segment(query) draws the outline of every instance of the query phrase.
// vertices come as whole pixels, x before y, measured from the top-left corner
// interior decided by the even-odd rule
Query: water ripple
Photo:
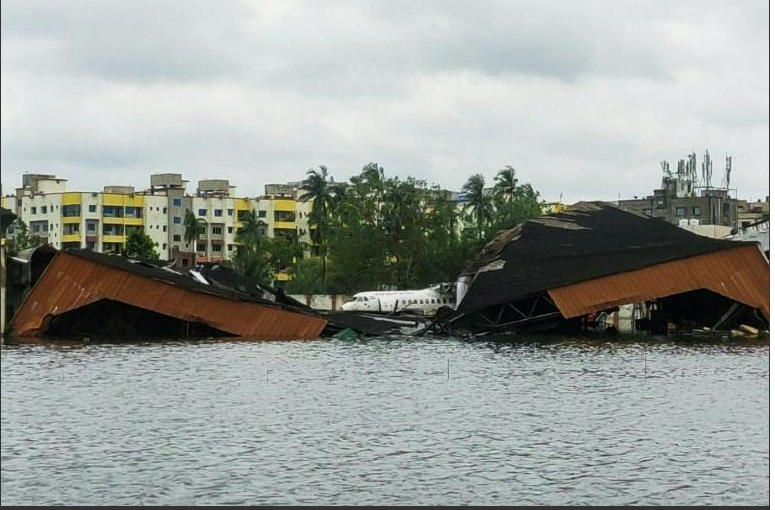
[[[463,342],[455,340],[392,337],[365,341],[257,342],[227,341],[117,344],[10,346],[2,347],[2,504],[174,504],[607,504],[681,504],[690,505],[769,503],[769,346],[552,340],[503,342]]]

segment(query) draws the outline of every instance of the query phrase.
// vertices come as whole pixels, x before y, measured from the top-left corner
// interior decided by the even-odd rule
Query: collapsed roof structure
[[[158,261],[142,260],[84,250],[57,251],[47,247],[33,277],[25,279],[33,286],[19,295],[21,303],[10,324],[14,336],[18,338],[49,336],[77,337],[86,335],[104,339],[217,337],[234,336],[263,340],[301,340],[335,335],[349,328],[357,334],[387,334],[418,324],[400,319],[377,319],[364,314],[347,312],[327,313],[314,310],[274,289],[267,288],[256,279],[239,274],[227,267],[217,264],[207,264],[192,270],[179,272]]]
[[[449,321],[449,326],[475,332],[504,331],[549,326],[625,304],[647,301],[664,303],[671,296],[708,292],[723,299],[719,305],[725,312],[731,303],[738,303],[738,316],[748,309],[764,321],[769,321],[769,264],[757,243],[722,240],[699,236],[663,221],[623,210],[604,202],[580,202],[563,212],[529,220],[513,228],[500,232],[460,274],[457,312]],[[679,307],[684,318],[699,324],[712,319],[698,317],[709,310],[688,310],[685,302]],[[663,314],[665,320],[680,320],[668,310]],[[695,302],[708,304],[694,294]]]

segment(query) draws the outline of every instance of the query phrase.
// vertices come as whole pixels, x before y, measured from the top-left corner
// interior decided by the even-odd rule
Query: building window
[[[266,215],[267,211],[265,210],[259,210],[258,213],[258,217],[261,218],[265,218],[267,214]]]
[[[173,219],[173,223],[176,224],[181,224],[181,217],[177,216],[174,216]]]
[[[167,227],[168,226],[164,225],[162,227],[163,232],[167,232]]]
[[[37,212],[37,208],[35,207],[31,207],[31,214],[36,214]]]
[[[88,207],[88,212],[93,213],[95,213],[97,210],[97,206],[93,204],[90,204]]]
[[[62,207],[62,217],[77,217],[81,215],[81,206],[76,204],[77,205],[66,205]]]
[[[167,249],[167,245],[168,244],[164,243],[163,242],[162,249],[166,250]]]
[[[46,206],[42,206],[41,209],[41,213],[43,214],[47,214],[47,208]]]
[[[227,246],[227,250],[230,251],[234,250],[233,249],[233,244],[228,244]]]
[[[92,232],[96,230],[96,224],[93,222],[87,222],[86,227],[87,225],[87,231]]]
[[[223,210],[221,209],[215,209],[214,212],[214,216],[218,217],[222,217],[223,213]]]
[[[125,216],[128,218],[141,218],[143,217],[142,212],[142,208],[136,207],[128,206],[126,207],[125,208]]]
[[[657,207],[658,209],[662,209],[665,208],[665,200],[663,199],[657,199]]]
[[[198,215],[201,216],[206,216],[206,209],[200,209],[202,208],[198,209]]]
[[[679,217],[683,217],[686,216],[686,208],[684,207],[676,207],[675,210],[675,215]]]
[[[692,213],[694,217],[700,217],[701,215],[701,207],[697,206],[693,206],[695,207],[692,207]]]
[[[229,216],[233,216],[233,214],[234,210],[232,209],[227,209],[227,215]]]
[[[95,248],[96,243],[93,241],[87,241],[86,245],[87,249],[94,250]]]
[[[206,250],[206,246],[205,243],[197,243],[197,251],[199,252],[203,252]]]
[[[222,245],[220,244],[213,244],[212,247],[212,251],[215,252],[221,252],[222,250]]]
[[[222,233],[222,227],[214,227],[216,226],[212,227],[212,234],[217,235],[223,234]]]
[[[123,208],[119,206],[107,206],[103,205],[102,209],[104,217],[119,218],[123,216]]]
[[[274,216],[274,220],[277,222],[292,222],[296,221],[295,213],[286,211],[275,211]]]
[[[163,215],[164,214],[167,214],[167,209],[165,206],[162,210]]]
[[[173,201],[173,206],[179,207],[180,205],[181,207],[181,199],[179,198],[174,198]]]
[[[231,234],[233,233],[233,227],[229,226],[228,228],[227,226],[228,233]]]

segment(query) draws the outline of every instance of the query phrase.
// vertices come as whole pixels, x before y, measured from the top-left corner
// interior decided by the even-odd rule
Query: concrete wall
[[[290,297],[307,305],[316,310],[329,310],[336,311],[343,303],[351,298],[351,296],[342,294],[336,295],[314,295],[292,294]]]

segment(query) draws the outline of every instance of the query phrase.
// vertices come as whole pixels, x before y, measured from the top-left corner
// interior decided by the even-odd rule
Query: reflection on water
[[[196,343],[5,346],[2,351],[2,504],[513,504],[767,504],[769,479],[769,347],[761,344],[693,344],[555,340],[475,343],[449,339],[395,337],[365,341],[260,342],[214,341]]]

